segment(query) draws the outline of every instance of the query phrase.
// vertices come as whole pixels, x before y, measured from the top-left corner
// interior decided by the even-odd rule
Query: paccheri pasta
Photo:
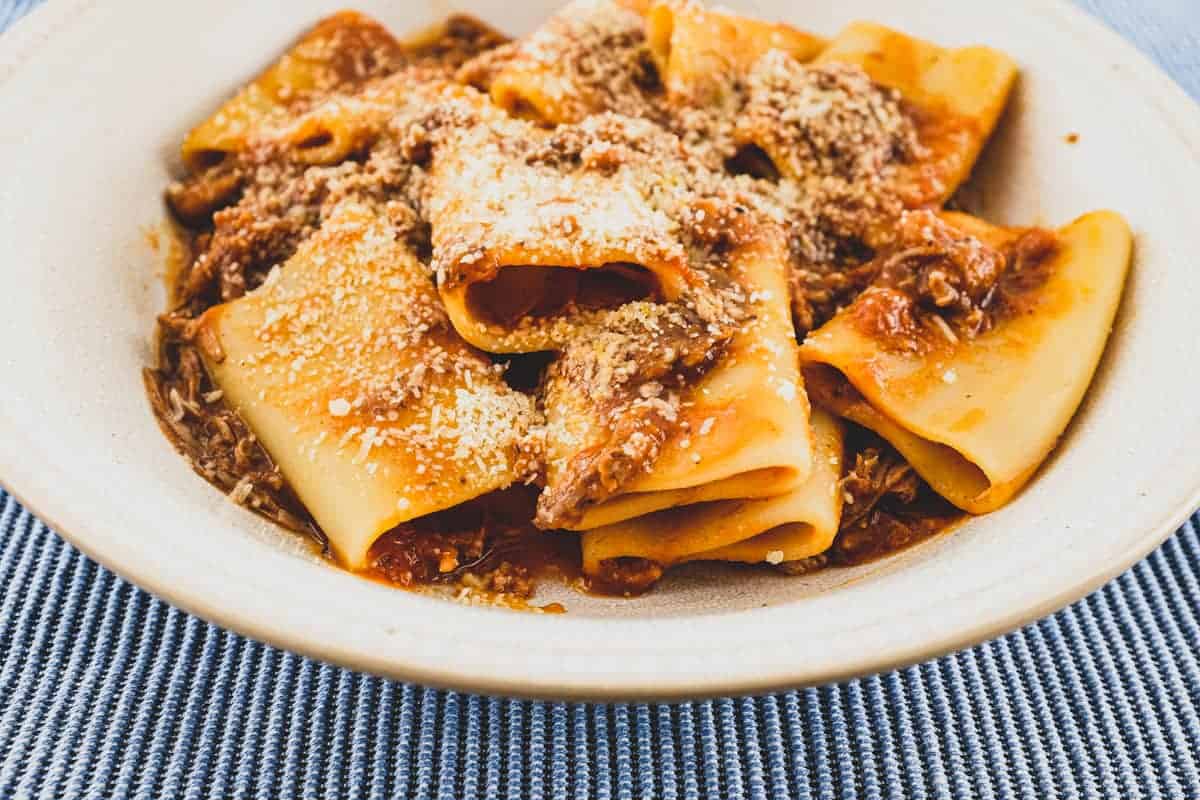
[[[792,574],[874,558],[1010,502],[1050,452],[1083,398],[1108,338],[1130,261],[1131,232],[1115,212],[1093,212],[1058,230],[998,226],[946,208],[996,126],[1017,74],[1011,59],[987,47],[943,48],[870,23],[853,23],[831,38],[683,0],[576,0],[529,35],[514,41],[463,15],[404,41],[363,15],[345,11],[324,20],[185,138],[186,174],[166,191],[190,255],[159,324],[160,360],[144,380],[161,427],[201,475],[249,509],[311,536],[339,565],[404,587],[439,587],[524,607],[541,575],[554,571],[586,589],[629,595],[647,590],[674,565],[701,560],[755,564]]]

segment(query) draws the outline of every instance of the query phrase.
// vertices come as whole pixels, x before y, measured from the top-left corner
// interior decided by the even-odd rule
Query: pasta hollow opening
[[[511,326],[523,318],[543,319],[561,314],[569,309],[594,310],[613,308],[638,300],[662,300],[663,292],[658,277],[642,266],[629,263],[610,263],[598,268],[551,267],[530,265],[503,267],[492,280],[473,283],[466,289],[467,308],[475,317],[496,325]]]
[[[778,182],[781,178],[781,172],[767,152],[759,145],[750,143],[739,147],[735,153],[725,161],[725,169],[735,175],[747,175],[754,178]]]
[[[155,417],[194,470],[244,508],[314,539],[324,556],[377,580],[468,601],[561,613],[561,603],[531,606],[536,581],[553,574],[580,590],[629,596],[648,590],[674,565],[705,560],[767,565],[789,575],[866,563],[1010,503],[1054,448],[1085,394],[1113,326],[1131,256],[1132,232],[1119,214],[1096,211],[1059,230],[1001,226],[943,208],[970,173],[1007,103],[1018,69],[1010,57],[983,46],[947,48],[871,23],[852,23],[830,41],[783,23],[756,19],[701,0],[574,0],[517,41],[461,14],[403,40],[356,11],[323,19],[187,135],[180,153],[190,173],[166,188],[180,238],[172,250],[171,304],[158,319],[158,365],[142,373]]]
[[[1052,449],[1079,405],[1099,361],[1121,294],[1131,252],[1131,232],[1121,216],[1104,211],[1091,213],[1056,231],[996,227],[962,214],[943,212],[942,221],[968,236],[936,247],[999,248],[1003,269],[977,311],[955,316],[928,310],[892,290],[869,290],[808,336],[801,348],[806,382],[814,401],[873,431],[891,443],[936,492],[965,512],[986,514],[1008,503],[1025,485]],[[876,315],[871,306],[882,299],[901,300],[892,316],[899,327],[879,326],[887,315]],[[935,321],[928,335],[893,335]],[[974,332],[955,319],[973,317],[985,324]]]
[[[191,169],[195,171],[200,171],[214,167],[222,163],[228,155],[227,151],[220,149],[211,148],[195,150],[189,155],[188,160],[188,164]]]
[[[297,148],[303,150],[317,150],[328,146],[334,142],[334,135],[330,130],[318,129],[307,134],[295,143]]]
[[[926,439],[907,430],[898,423],[871,406],[841,371],[829,365],[810,363],[803,366],[805,383],[812,401],[842,417],[873,431],[894,446],[937,492],[956,505],[968,506],[993,488],[993,482],[978,465],[950,446]]]

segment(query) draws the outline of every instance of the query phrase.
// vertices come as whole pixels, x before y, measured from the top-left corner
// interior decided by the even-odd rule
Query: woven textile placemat
[[[911,668],[848,683],[763,697],[663,705],[595,705],[538,703],[441,692],[354,673],[244,639],[179,611],[123,581],[75,551],[7,495],[0,491],[0,798],[351,798],[662,798],[1200,798],[1200,517],[1194,518],[1150,557],[1094,595],[1045,620],[982,646]],[[1200,4],[1195,0],[1083,0],[1082,4],[1138,43],[1193,94],[1200,95]],[[0,0],[0,31],[32,7],[30,0]]]

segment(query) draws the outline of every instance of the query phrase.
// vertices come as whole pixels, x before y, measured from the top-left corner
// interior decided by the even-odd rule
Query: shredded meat
[[[830,550],[812,559],[786,565],[787,570],[793,575],[827,565],[852,565],[867,562],[912,545],[945,529],[961,519],[962,513],[934,493],[899,453],[881,439],[852,425],[847,438],[849,449],[855,453],[854,462],[843,478],[841,487],[845,497],[839,531]]]
[[[409,45],[400,45],[381,27],[348,13],[332,17],[312,32],[316,35],[324,25],[332,27],[336,35],[323,46],[333,57],[327,68],[320,74],[312,91],[292,94],[287,97],[288,107],[303,108],[338,92],[349,92],[405,70],[413,76],[413,82],[446,79],[471,59],[499,48],[508,42],[507,37],[479,21],[464,15],[452,15],[438,27],[436,34]],[[200,227],[206,224],[213,212],[236,201],[239,192],[247,185],[278,185],[292,176],[267,175],[264,170],[277,169],[289,161],[287,153],[273,146],[270,141],[254,142],[247,153],[224,157],[215,164],[170,185],[166,193],[167,204],[180,220],[189,226]]]
[[[901,218],[893,248],[879,258],[876,285],[904,289],[922,308],[946,314],[970,314],[986,303],[989,294],[1005,267],[1005,255],[973,237],[962,233],[928,210],[907,212]]]
[[[993,328],[997,319],[1017,313],[1037,296],[1032,291],[1044,284],[1057,244],[1052,233],[1038,229],[1027,230],[1002,247],[995,248],[949,224],[930,211],[909,211],[902,216],[893,242],[859,270],[860,276],[871,284],[855,308],[855,317],[862,328],[892,347],[914,350],[925,348],[927,339],[932,342],[969,340]]]
[[[161,350],[158,366],[143,373],[151,404],[165,433],[199,473],[237,502],[286,527],[324,539],[264,449],[208,377],[202,359],[223,357],[196,321],[205,310],[256,289],[347,199],[362,199],[385,211],[392,235],[407,242],[444,289],[454,284],[478,243],[466,238],[460,250],[435,241],[430,199],[444,142],[475,127],[490,136],[458,165],[466,169],[486,155],[501,165],[462,197],[491,195],[498,179],[523,169],[537,177],[576,176],[612,181],[629,190],[619,203],[645,205],[647,253],[668,240],[686,266],[686,287],[668,295],[642,264],[663,261],[634,255],[589,274],[554,275],[562,296],[496,284],[513,296],[499,318],[507,326],[527,317],[579,316],[585,322],[557,353],[512,357],[506,380],[538,398],[540,443],[572,441],[572,413],[599,415],[567,465],[554,464],[539,450],[527,475],[545,487],[520,486],[400,525],[380,538],[370,553],[373,574],[399,585],[449,584],[528,599],[541,564],[578,562],[578,537],[543,531],[578,522],[584,513],[650,471],[683,417],[681,395],[718,361],[737,332],[753,321],[742,288],[730,275],[731,254],[768,236],[786,237],[794,322],[802,336],[857,299],[889,337],[914,342],[933,324],[949,336],[975,336],[1000,313],[1018,313],[1041,282],[1055,245],[1052,236],[1033,230],[1002,250],[991,248],[924,211],[903,212],[906,202],[892,183],[899,167],[925,157],[912,109],[856,66],[803,64],[774,50],[731,84],[721,109],[671,108],[645,41],[643,18],[613,4],[573,5],[534,36],[511,44],[493,30],[464,17],[450,17],[437,36],[403,47],[372,23],[333,46],[338,56],[318,84],[288,100],[289,113],[382,81],[407,81],[412,67],[414,84],[439,76],[486,90],[509,65],[532,66],[571,89],[561,112],[572,124],[547,127],[510,119],[470,90],[385,116],[341,164],[309,167],[264,134],[238,153],[197,160],[194,173],[167,188],[166,203],[188,232],[192,257],[159,324]],[[778,567],[795,575],[831,564],[857,563],[925,537],[957,518],[893,449],[859,430],[847,448],[854,461],[841,486],[846,502],[840,531],[830,552]],[[594,591],[624,595],[643,593],[662,577],[664,566],[639,557],[606,560],[587,584]],[[390,390],[389,403],[420,394],[426,379],[424,364]],[[519,238],[559,235],[570,244],[579,223],[567,217],[560,227]],[[495,236],[494,226],[470,219],[464,234]],[[512,203],[499,203],[498,221],[514,216]],[[451,335],[443,314],[427,326]],[[525,267],[522,280],[538,280],[539,268]]]
[[[981,332],[986,324],[982,311],[992,299],[992,290],[1005,268],[1005,255],[951,226],[927,210],[904,212],[899,218],[891,242],[877,253],[863,243],[853,244],[853,239],[845,240],[849,248],[832,261],[816,264],[807,269],[793,269],[791,279],[797,330],[803,333],[819,327],[868,288],[895,290],[916,305],[914,312],[927,311],[946,318],[955,317],[969,337]],[[887,324],[898,312],[893,303],[887,307],[888,317],[879,321]],[[901,332],[900,328],[883,326],[894,335]]]
[[[793,319],[797,334],[801,338],[809,332],[818,328],[834,316],[838,309],[846,305],[867,288],[876,273],[875,266],[868,262],[864,263],[847,257],[835,262],[824,263],[807,268],[792,268],[789,273],[789,286],[791,294]]]
[[[539,497],[536,524],[543,528],[557,528],[580,519],[587,508],[610,497],[637,475],[645,473],[658,457],[676,416],[674,408],[663,401],[636,405],[618,419],[605,443],[578,454],[566,468],[564,479]]]
[[[180,197],[196,193],[206,196],[210,173],[237,175],[243,187],[234,204],[208,212],[210,228],[197,235],[192,243],[196,255],[177,286],[177,304],[190,307],[195,315],[215,303],[236,299],[262,282],[272,267],[287,260],[338,203],[350,197],[386,202],[401,235],[424,240],[424,249],[428,251],[428,233],[404,199],[412,175],[410,166],[390,143],[381,143],[363,163],[353,161],[331,167],[307,167],[279,159],[274,147],[265,146],[168,189],[168,202],[185,222],[189,220],[177,204]]]
[[[999,281],[990,305],[992,314],[997,317],[1008,317],[1015,316],[1025,311],[1030,303],[1036,302],[1036,292],[1048,279],[1054,256],[1058,253],[1060,245],[1053,232],[1035,228],[1027,231],[1006,246],[1003,251],[1007,266]]]
[[[707,164],[721,164],[757,208],[778,221],[787,230],[790,253],[789,277],[795,326],[800,337],[821,325],[865,288],[877,273],[869,265],[887,222],[900,216],[904,204],[896,182],[898,170],[927,156],[913,118],[895,92],[874,83],[861,68],[842,64],[804,65],[778,50],[767,53],[755,64],[743,86],[734,86],[734,114],[713,115],[693,110],[677,115],[674,122],[690,151]]]
[[[884,498],[890,496],[907,505],[915,500],[920,486],[920,479],[909,464],[891,448],[868,447],[855,454],[855,464],[843,478],[842,485],[845,500],[841,524],[842,528],[849,529],[860,525]]]
[[[467,529],[447,528],[447,524],[435,516],[399,526],[381,537],[372,548],[373,557],[371,570],[395,585],[406,587],[439,583],[457,583],[470,573],[475,588],[526,599],[532,595],[534,584],[530,569],[526,566],[503,559],[503,546],[497,541],[514,533],[497,527],[491,519],[483,518]],[[550,534],[531,533],[536,536],[545,536]]]
[[[196,346],[171,335],[170,329],[165,329],[159,368],[144,370],[143,377],[152,409],[163,431],[199,475],[228,494],[234,501],[289,529],[311,535],[324,546],[324,538],[311,517],[287,487],[281,473],[241,418],[224,404],[221,391],[211,384]]]
[[[636,557],[620,557],[600,562],[597,574],[590,576],[587,585],[591,591],[601,594],[630,597],[645,593],[662,577],[664,570],[662,566],[648,559]]]
[[[453,574],[460,565],[477,561],[484,554],[485,532],[482,525],[472,530],[448,531],[435,529],[424,530],[414,525],[405,524],[387,533],[380,539],[376,550],[381,553],[374,559],[372,567],[393,583],[404,587],[429,583]]]
[[[371,571],[394,584],[407,587],[429,584],[461,584],[474,589],[515,598],[527,599],[532,595],[537,574],[548,565],[560,568],[578,559],[574,537],[538,531],[530,525],[536,488],[517,486],[506,490],[495,492],[459,506],[404,523],[380,537],[370,550]]]
[[[842,528],[828,556],[829,563],[846,566],[865,563],[909,547],[949,525],[933,518],[912,514],[895,513],[879,509],[857,528]]]
[[[614,312],[601,328],[568,345],[558,360],[547,369],[542,398],[548,412],[571,402],[564,395],[582,395],[598,408],[608,433],[603,441],[578,453],[557,476],[552,476],[538,501],[537,526],[552,529],[578,521],[586,509],[614,495],[632,479],[649,471],[678,422],[679,391],[712,367],[732,333],[732,328],[704,322],[693,308],[680,304],[629,304]]]
[[[324,537],[315,522],[291,492],[272,460],[239,416],[227,406],[205,370],[200,354],[202,348],[219,359],[219,344],[198,338],[197,318],[209,307],[236,298],[262,283],[271,269],[291,256],[302,241],[314,232],[329,209],[340,199],[353,195],[381,198],[394,192],[408,177],[407,166],[399,163],[388,148],[382,147],[363,164],[353,162],[335,167],[304,167],[274,158],[267,147],[218,165],[168,189],[167,201],[180,219],[194,228],[188,245],[193,256],[173,289],[175,307],[159,317],[160,352],[158,366],[144,371],[144,380],[153,411],[167,436],[201,476],[243,505],[286,527],[312,535],[324,545]],[[395,201],[387,206],[400,235],[418,243],[426,235],[409,208],[398,209]]]

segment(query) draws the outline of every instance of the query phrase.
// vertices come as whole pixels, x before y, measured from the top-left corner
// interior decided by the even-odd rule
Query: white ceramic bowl
[[[1114,334],[1089,396],[1056,453],[1018,501],[947,536],[870,567],[791,579],[729,568],[687,569],[641,600],[603,600],[562,593],[570,613],[545,616],[460,606],[378,586],[324,565],[197,478],[157,430],[142,392],[138,370],[150,361],[153,317],[162,307],[161,259],[145,241],[163,215],[160,198],[183,134],[311,24],[346,1],[164,3],[157,0],[55,0],[0,39],[0,343],[0,480],[60,533],[106,566],[190,612],[272,644],[363,670],[431,684],[486,692],[595,699],[676,697],[749,692],[830,681],[924,659],[997,635],[1079,598],[1128,567],[1171,532],[1200,501],[1200,415],[1194,407],[1200,361],[1200,232],[1192,193],[1200,183],[1200,115],[1188,98],[1130,47],[1070,6],[1038,0],[960,2],[867,0],[800,4],[771,0],[734,5],[829,34],[854,17],[875,19],[945,44],[988,43],[1013,54],[1024,70],[1016,98],[973,183],[982,212],[998,222],[1058,224],[1092,208],[1113,207],[1128,216],[1137,233],[1137,258]],[[555,2],[365,0],[358,5],[402,33],[456,10],[468,10],[514,34],[528,31],[554,8]]]

